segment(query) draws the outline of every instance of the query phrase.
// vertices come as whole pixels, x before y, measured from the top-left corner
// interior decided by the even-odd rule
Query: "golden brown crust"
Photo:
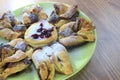
[[[0,29],[5,28],[10,28],[11,30],[12,26],[9,22],[8,22],[4,20],[0,21]]]
[[[11,40],[8,44],[12,46],[13,47],[15,47],[16,44],[20,42],[25,41],[21,38],[16,38],[18,39]]]
[[[25,8],[23,12],[23,23],[28,26],[33,23],[38,22],[40,20],[45,20],[49,17],[48,16],[44,11],[39,5],[40,4],[38,4],[34,6],[30,8],[30,7]]]
[[[47,78],[46,76],[47,76],[48,72],[50,73],[49,77],[48,78],[51,80],[53,79],[54,73],[55,75],[54,69],[55,67],[55,70],[61,73],[68,75],[72,74],[73,70],[71,65],[70,62],[68,53],[64,46],[59,43],[53,43],[55,44],[51,44],[51,46],[47,46],[43,47],[40,51],[40,49],[35,51],[33,54],[32,59],[36,67],[39,71],[40,75],[42,79],[43,80]],[[52,77],[50,77],[51,74]]]
[[[89,21],[83,18],[77,18],[76,23],[75,21],[71,22],[68,23],[63,25],[63,26],[60,27],[59,34],[59,42],[63,44],[64,46],[68,47],[78,45],[84,42],[91,42],[95,41],[95,38],[94,31],[93,31],[95,27],[93,26],[92,22]]]
[[[8,57],[14,54],[16,50],[14,50],[16,49],[8,45],[3,45],[1,46],[0,47],[0,51],[1,55],[0,53],[1,61],[2,61],[7,57]]]
[[[57,71],[64,74],[69,75],[73,73],[73,70],[71,65],[70,62],[68,53],[65,47],[59,43],[56,43],[51,46],[52,47],[54,52],[53,51],[54,56],[53,61],[56,71]]]
[[[68,10],[69,6],[66,4],[62,3],[56,3],[54,4],[55,12],[59,15],[63,14]]]
[[[20,37],[21,33],[15,32],[14,33],[11,29],[5,28],[1,30],[0,31],[0,37],[2,37],[8,40],[12,40],[17,38]]]
[[[15,52],[16,53],[11,56],[5,58],[0,64],[0,68],[1,68],[7,63],[13,62],[11,63],[17,62],[26,58],[27,57],[26,53],[22,52],[24,51],[18,50]]]
[[[67,20],[61,20],[59,21],[54,25],[58,28],[59,28],[65,24],[71,21]]]
[[[54,65],[49,57],[45,54],[44,53],[42,50],[39,49],[37,50],[33,53],[32,58],[34,64],[38,72],[41,79],[42,80],[53,80],[54,74],[55,74],[55,70]]]
[[[21,71],[27,68],[30,64],[27,64],[23,61],[25,60],[15,63],[11,63],[8,67],[9,68],[7,68],[3,71],[1,75],[2,79],[6,79],[7,77],[11,75]]]
[[[39,20],[45,20],[49,17],[48,16],[44,11],[43,8],[38,14],[39,16]]]
[[[24,41],[24,40],[20,38],[18,39],[12,40],[9,44],[5,45],[4,44],[2,48],[1,46],[2,50],[1,54],[3,54],[1,55],[8,53],[10,52],[10,54],[8,56],[4,55],[7,56],[3,58],[4,57],[2,56],[3,60],[2,58],[2,61],[0,63],[0,72],[2,75],[1,74],[2,79],[6,79],[8,76],[21,71],[27,68],[30,64],[28,58],[29,57],[28,54],[30,54],[31,50],[29,51],[30,48],[28,48],[28,53],[27,50],[26,51],[27,53],[23,52],[22,50],[18,50],[14,47],[17,47],[15,46]]]
[[[33,53],[33,48],[32,48],[26,44],[25,40],[21,38],[16,38],[18,39],[15,39],[9,42],[8,44],[13,47],[18,48],[22,50],[26,53],[26,54],[31,60],[31,57]],[[21,46],[20,44],[21,48],[17,47],[15,47],[21,43],[23,43]],[[22,47],[22,45],[23,45],[23,46]],[[23,48],[24,49],[22,49],[22,48]]]

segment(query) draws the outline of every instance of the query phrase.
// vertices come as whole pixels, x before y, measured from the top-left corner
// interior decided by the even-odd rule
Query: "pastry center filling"
[[[35,33],[30,36],[34,39],[39,39],[48,38],[52,35],[53,29],[53,27],[49,25],[49,23],[45,21],[41,21],[43,22],[39,22],[41,23],[39,24],[37,29],[36,29]]]

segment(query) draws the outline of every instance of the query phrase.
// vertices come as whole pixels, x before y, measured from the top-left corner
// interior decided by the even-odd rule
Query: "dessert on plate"
[[[53,80],[55,74],[55,70],[59,72],[60,73],[62,73],[68,75],[72,73],[73,72],[72,67],[70,63],[69,56],[67,51],[65,47],[59,43],[54,43],[49,46],[46,46],[41,49],[36,50],[33,54],[32,57],[33,62],[35,65],[36,69],[37,69],[40,76],[41,76],[41,80],[47,80],[45,79],[49,80]]]
[[[0,37],[3,38],[7,39],[9,42],[5,44],[1,44],[0,47],[0,79],[4,80],[11,75],[22,71],[26,69],[32,64],[34,64],[35,69],[38,73],[40,80],[54,80],[55,74],[59,74],[70,75],[74,72],[74,69],[71,63],[68,50],[69,49],[68,47],[78,46],[80,44],[86,42],[94,42],[95,40],[95,35],[94,30],[95,28],[92,22],[81,16],[80,15],[81,11],[78,9],[78,5],[74,5],[70,6],[66,4],[62,3],[54,3],[53,6],[53,10],[51,10],[51,14],[49,16],[47,13],[42,7],[38,4],[32,7],[25,7],[23,10],[22,17],[22,21],[21,21],[10,11],[4,13],[0,19]]]
[[[30,47],[29,49],[29,46],[23,41],[25,40],[18,38],[20,39],[15,39],[10,42],[7,44],[2,44],[0,47],[0,54],[1,52],[0,57],[0,71],[1,77],[3,80],[7,78],[9,76],[18,72],[22,71],[30,66],[31,62],[31,57],[29,56],[33,54],[32,53],[33,49],[32,51]]]

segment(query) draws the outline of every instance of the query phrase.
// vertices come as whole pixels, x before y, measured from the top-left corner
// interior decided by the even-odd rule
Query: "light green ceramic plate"
[[[96,41],[92,43],[88,43],[84,45],[75,47],[70,49],[69,51],[68,49],[69,52],[71,63],[73,67],[74,71],[73,74],[69,75],[69,76],[61,74],[56,73],[55,76],[54,80],[64,80],[69,78],[74,75],[78,72],[88,63],[92,56],[95,50],[96,45]],[[7,80],[40,80],[37,74],[36,70],[35,70],[33,65],[31,65],[31,67],[21,72],[7,78]],[[48,15],[50,15],[51,11],[52,13],[53,7],[53,2],[46,2],[44,3],[40,3],[40,4]],[[18,8],[15,12],[14,10],[16,16],[19,17],[20,17],[20,16],[22,13],[22,11],[24,7],[23,7],[19,9]],[[81,16],[85,18],[91,20],[82,12],[81,11],[80,16]],[[0,42],[4,42],[6,43],[7,41],[1,38],[0,37]],[[32,5],[27,5],[30,6]],[[96,31],[95,34],[96,36]]]

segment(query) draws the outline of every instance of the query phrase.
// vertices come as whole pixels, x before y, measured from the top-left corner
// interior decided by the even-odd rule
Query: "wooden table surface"
[[[72,5],[72,4],[76,4],[79,5],[79,8],[90,17],[93,21],[96,27],[97,33],[97,46],[93,56],[90,62],[79,72],[75,75],[69,79],[67,80],[120,80],[120,0],[1,0],[0,3],[0,13],[1,13],[7,10],[13,10],[22,6],[27,5],[25,4],[30,4],[31,2],[35,2],[54,1],[63,2]]]

